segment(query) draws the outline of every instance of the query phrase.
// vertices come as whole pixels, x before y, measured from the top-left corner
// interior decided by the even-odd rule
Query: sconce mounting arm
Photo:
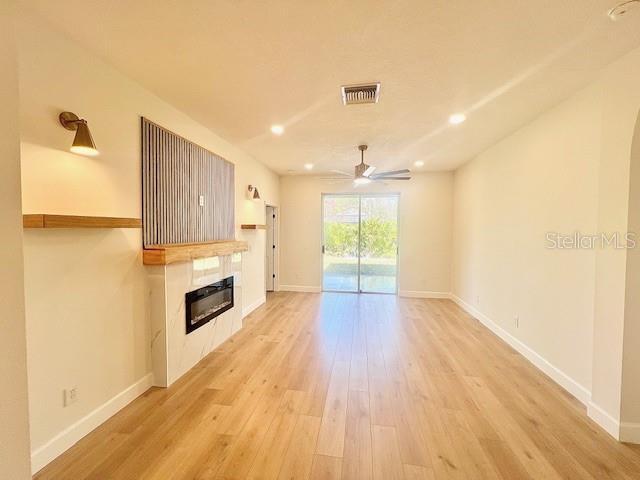
[[[74,131],[77,130],[79,123],[86,123],[86,121],[80,118],[75,114],[71,112],[63,112],[59,114],[59,120],[62,125],[65,129]]]

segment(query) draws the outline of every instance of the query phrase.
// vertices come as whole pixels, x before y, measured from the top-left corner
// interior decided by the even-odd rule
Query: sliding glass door
[[[398,223],[398,195],[361,195],[360,234],[360,291],[365,292],[390,293],[396,293],[397,277]]]
[[[359,265],[358,260],[360,219],[360,198],[355,195],[323,195],[323,290],[355,292],[359,291]]]
[[[393,194],[325,194],[323,198],[323,289],[329,291],[361,292],[370,293],[396,293],[397,289],[398,204],[399,196]]]

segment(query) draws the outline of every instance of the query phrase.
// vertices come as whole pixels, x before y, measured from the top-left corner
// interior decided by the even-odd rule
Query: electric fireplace
[[[186,333],[188,334],[207,323],[224,312],[234,307],[234,290],[233,275],[220,281],[206,286],[185,294],[186,314]]]

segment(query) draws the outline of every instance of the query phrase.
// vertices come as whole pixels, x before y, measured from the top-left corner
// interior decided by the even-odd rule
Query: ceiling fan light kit
[[[372,181],[391,180],[408,180],[412,177],[409,176],[410,172],[408,169],[402,169],[398,170],[375,173],[376,167],[368,165],[364,161],[364,153],[368,148],[367,144],[358,145],[358,148],[361,153],[361,163],[355,166],[354,175],[354,184],[359,185],[366,184]]]
[[[346,172],[339,170],[332,170],[332,172],[341,176],[339,177],[324,177],[333,180],[337,179],[342,180],[353,179],[354,186],[358,186],[370,183],[375,181],[398,180],[411,180],[410,170],[404,169],[389,171],[375,173],[376,167],[369,165],[364,162],[364,152],[369,148],[365,143],[357,147],[361,154],[361,162],[354,167],[354,172],[353,176]]]

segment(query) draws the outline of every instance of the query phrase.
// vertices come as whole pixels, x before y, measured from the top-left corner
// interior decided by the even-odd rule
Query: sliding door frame
[[[400,268],[399,264],[400,236],[400,192],[355,193],[321,193],[321,247],[320,251],[321,259],[321,291],[326,292],[351,293],[393,295],[397,295],[399,290],[399,274]],[[396,261],[395,290],[393,293],[381,292],[367,292],[361,290],[361,240],[362,208],[362,201],[363,197],[397,197],[396,210]],[[324,284],[324,258],[325,252],[324,211],[325,197],[358,197],[358,241],[357,264],[357,290],[339,290],[325,289]]]

